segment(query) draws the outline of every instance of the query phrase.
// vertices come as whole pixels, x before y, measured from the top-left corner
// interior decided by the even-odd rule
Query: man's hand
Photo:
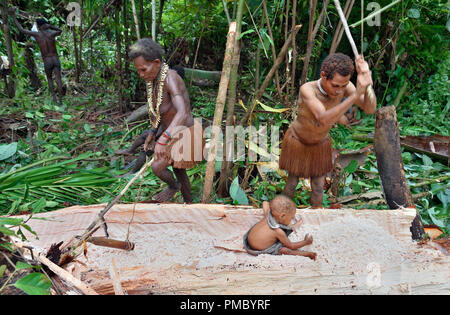
[[[356,69],[358,74],[357,78],[357,82],[356,93],[357,97],[363,96],[366,91],[368,85],[373,85],[371,74],[371,72],[367,63],[362,56],[363,55],[359,55],[356,59],[355,61]]]
[[[358,55],[356,59],[355,60],[356,69],[358,74],[362,74],[370,72],[370,70],[368,64],[364,59],[362,55]]]

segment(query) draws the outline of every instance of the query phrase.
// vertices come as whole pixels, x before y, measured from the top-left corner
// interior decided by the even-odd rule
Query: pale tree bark
[[[240,59],[241,43],[239,39],[241,32],[243,10],[244,0],[240,0],[238,8],[236,21],[237,25],[236,28],[236,41],[234,49],[232,67],[230,77],[227,105],[226,126],[232,126],[234,117],[234,109],[236,101],[236,96],[238,76],[238,71]],[[218,195],[223,197],[228,189],[228,179],[233,159],[227,158],[228,152],[235,152],[228,146],[229,142],[234,147],[234,143],[233,139],[228,139],[226,134],[223,148],[224,156],[222,163],[222,169],[218,187]]]
[[[207,166],[205,176],[205,181],[203,190],[202,203],[210,203],[213,186],[213,182],[215,173],[215,158],[217,155],[217,147],[221,144],[217,139],[218,133],[221,132],[221,125],[227,94],[228,85],[230,80],[230,76],[233,58],[234,48],[236,41],[236,34],[237,22],[231,22],[229,27],[225,55],[223,64],[221,82],[220,80],[218,95],[216,101],[216,107],[213,122],[213,128],[211,136],[211,146],[209,150]]]

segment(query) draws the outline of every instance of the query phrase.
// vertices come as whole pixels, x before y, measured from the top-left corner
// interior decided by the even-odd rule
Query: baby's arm
[[[305,237],[303,241],[295,242],[291,242],[284,231],[280,228],[276,230],[276,235],[278,239],[283,245],[284,246],[292,250],[295,250],[305,246],[308,245],[312,244],[313,240],[313,239],[308,233]]]

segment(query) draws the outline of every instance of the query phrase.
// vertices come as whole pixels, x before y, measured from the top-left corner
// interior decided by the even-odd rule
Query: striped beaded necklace
[[[159,125],[161,117],[160,112],[160,106],[162,102],[163,97],[163,93],[164,83],[166,77],[169,69],[168,65],[164,63],[158,76],[158,90],[156,106],[153,106],[153,81],[147,83],[148,110],[149,118],[150,120],[153,114],[154,118],[155,116],[155,120],[150,122],[153,128],[157,129]]]

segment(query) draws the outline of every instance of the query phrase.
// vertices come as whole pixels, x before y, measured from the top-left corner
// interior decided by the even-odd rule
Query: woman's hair
[[[129,56],[132,61],[140,56],[141,56],[147,61],[152,61],[158,59],[162,61],[163,50],[161,46],[150,38],[142,38],[130,47]]]
[[[269,203],[272,214],[274,213],[279,214],[284,214],[282,213],[288,214],[292,213],[296,211],[296,206],[294,202],[288,197],[284,195],[281,194],[276,196]]]
[[[341,76],[345,76],[352,75],[354,71],[354,67],[352,59],[346,55],[341,53],[334,53],[336,54],[331,54],[324,59],[321,66],[321,72],[324,71],[325,75],[328,80],[332,79],[336,73],[340,74]]]

